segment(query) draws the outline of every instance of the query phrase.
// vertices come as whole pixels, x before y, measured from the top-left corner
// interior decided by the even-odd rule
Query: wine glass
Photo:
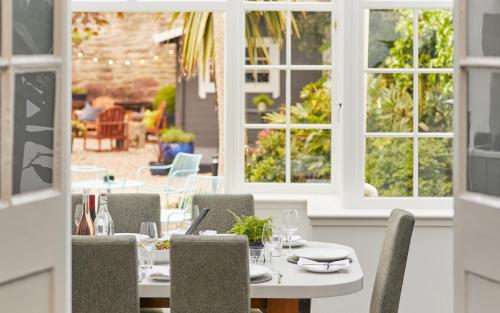
[[[283,212],[283,229],[286,233],[288,236],[287,235],[288,246],[289,248],[288,255],[291,255],[291,246],[292,236],[298,231],[299,221],[298,213],[296,209],[285,209]]]
[[[75,209],[74,218],[74,222],[76,226],[77,229],[79,225],[83,215],[83,204],[77,204]]]
[[[271,220],[264,225],[262,233],[262,242],[268,251],[269,251],[270,259],[271,261],[273,256],[279,256],[274,254],[282,243],[282,237],[278,228],[272,222]]]
[[[140,233],[148,236],[153,239],[157,239],[158,237],[158,233],[157,229],[156,224],[155,222],[142,222],[140,228]]]

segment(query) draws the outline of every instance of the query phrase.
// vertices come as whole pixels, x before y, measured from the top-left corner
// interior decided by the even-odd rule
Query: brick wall
[[[106,13],[106,18],[110,24],[102,27],[99,34],[73,48],[73,85],[87,89],[90,98],[102,95],[106,95],[118,100],[128,100],[149,101],[153,99],[158,88],[164,85],[176,83],[176,44],[159,45],[153,41],[153,34],[167,29],[168,17],[164,16],[158,20],[153,13],[126,13],[122,19],[113,13]],[[108,64],[109,60],[113,61],[112,65]]]

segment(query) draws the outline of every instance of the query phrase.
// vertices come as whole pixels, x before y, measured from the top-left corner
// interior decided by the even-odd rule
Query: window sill
[[[305,209],[310,220],[311,225],[320,226],[385,226],[392,209],[375,209],[345,208],[342,204],[340,197],[336,196],[303,195],[299,194],[289,195],[267,194],[254,194],[256,208],[269,209],[281,209],[290,208]],[[449,227],[453,226],[453,209],[414,209],[408,211],[415,215],[416,221],[416,226],[443,227]]]

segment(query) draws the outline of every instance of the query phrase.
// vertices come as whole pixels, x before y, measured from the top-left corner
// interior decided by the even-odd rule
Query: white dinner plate
[[[349,251],[344,249],[324,247],[311,247],[309,248],[304,248],[292,251],[293,255],[304,258],[317,261],[330,261],[342,259],[347,257],[352,253]]]
[[[114,235],[116,236],[120,236],[131,235],[136,237],[137,242],[144,240],[149,238],[149,236],[143,234],[133,233],[115,233]]]
[[[266,274],[270,271],[269,270],[267,267],[259,265],[251,264],[250,265],[250,279],[252,279]]]

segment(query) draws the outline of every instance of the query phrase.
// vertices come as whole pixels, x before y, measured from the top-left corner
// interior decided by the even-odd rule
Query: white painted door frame
[[[71,102],[70,91],[70,38],[71,28],[69,0],[34,1],[35,5],[44,6],[45,12],[50,12],[48,3],[52,3],[53,26],[51,36],[49,30],[47,38],[52,37],[53,49],[46,54],[20,55],[26,52],[14,53],[14,35],[14,4],[19,5],[18,0],[1,0],[0,111],[0,250],[0,312],[41,312],[59,313],[71,311],[71,271],[69,207],[70,125]],[[26,138],[20,147],[21,154],[14,154],[19,143],[15,135],[20,130],[24,133],[45,133],[43,143],[50,142],[51,148]],[[26,118],[21,118],[15,111],[20,107],[14,103],[26,103]],[[15,162],[22,162],[21,175],[16,174],[13,169]],[[35,41],[39,39],[32,27],[28,32]],[[20,90],[29,90],[33,93],[20,95]],[[27,152],[37,151],[34,157]],[[36,148],[28,150],[28,143]],[[44,124],[53,118],[51,124]],[[26,168],[32,172],[25,173]],[[37,123],[43,121],[43,126]]]
[[[455,115],[454,122],[455,126],[454,157],[454,217],[454,289],[455,305],[454,309],[455,313],[498,312],[500,305],[500,251],[498,244],[500,240],[500,198],[482,193],[476,192],[470,192],[469,176],[475,171],[469,163],[469,155],[471,150],[470,141],[474,142],[474,138],[470,138],[469,129],[472,122],[471,116],[478,116],[477,107],[492,103],[491,98],[489,103],[474,103],[480,100],[473,96],[478,94],[478,88],[477,75],[471,75],[479,70],[491,72],[484,77],[491,77],[478,85],[491,88],[488,82],[492,82],[491,71],[500,71],[500,57],[484,57],[472,52],[472,46],[481,50],[482,34],[476,30],[468,34],[470,28],[479,21],[472,21],[469,3],[474,6],[474,10],[491,5],[496,11],[491,8],[486,9],[484,13],[500,13],[500,5],[495,5],[498,1],[480,0],[458,0],[455,6],[455,67]],[[475,104],[476,109],[468,109]],[[471,148],[475,150],[475,143]],[[487,176],[487,172],[480,174]],[[479,41],[478,45],[473,43]]]

